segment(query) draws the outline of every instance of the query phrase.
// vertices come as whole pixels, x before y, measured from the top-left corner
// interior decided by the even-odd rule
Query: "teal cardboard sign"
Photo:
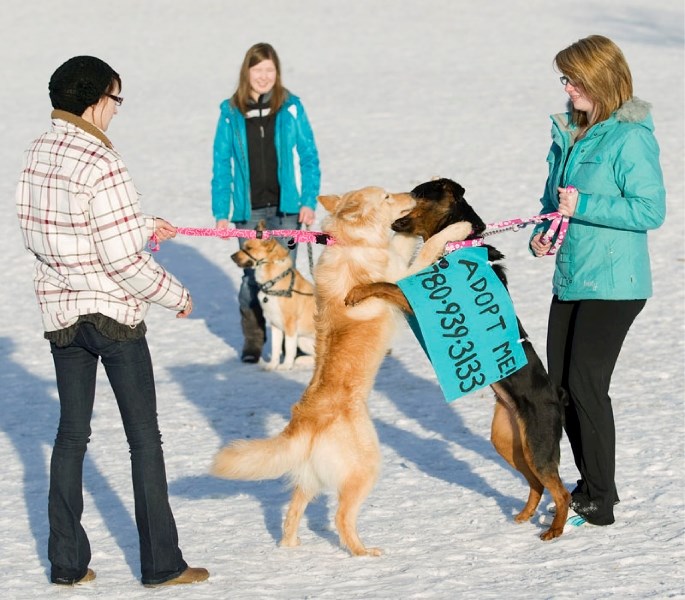
[[[453,252],[424,270],[397,282],[413,309],[415,315],[409,318],[409,323],[432,364],[445,398],[449,402],[505,378],[528,363],[521,343],[516,315],[509,293],[488,263],[486,247],[470,247]]]

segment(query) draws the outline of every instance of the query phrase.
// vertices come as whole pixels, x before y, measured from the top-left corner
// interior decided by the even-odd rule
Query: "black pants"
[[[646,304],[646,300],[609,301],[605,300],[560,301],[556,296],[552,300],[548,322],[547,351],[548,370],[552,381],[566,390],[569,396],[564,425],[581,478],[577,491],[598,506],[592,521],[599,525],[614,523],[613,506],[618,499],[615,483],[615,425],[609,390],[612,374],[622,346],[631,324]]]

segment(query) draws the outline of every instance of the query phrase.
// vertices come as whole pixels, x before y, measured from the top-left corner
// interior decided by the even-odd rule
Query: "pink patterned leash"
[[[201,237],[216,237],[224,239],[233,238],[258,239],[268,239],[272,237],[277,237],[288,238],[288,246],[292,247],[297,243],[313,243],[325,245],[331,245],[336,242],[329,234],[321,232],[314,232],[307,230],[265,230],[259,231],[252,229],[229,229],[207,228],[178,227],[176,232],[181,235]],[[151,251],[155,252],[159,250],[159,243],[157,237],[153,234],[148,243],[148,247]]]
[[[551,220],[552,222],[550,226],[540,240],[544,244],[552,243],[550,249],[545,255],[554,255],[561,246],[564,240],[569,224],[569,218],[558,212],[538,215],[525,219],[515,219],[493,223],[486,226],[486,231],[480,236],[472,239],[456,242],[451,242],[446,245],[446,253],[466,247],[481,246],[485,243],[483,237],[508,230],[517,231],[531,223],[540,223],[545,220]],[[568,185],[565,189],[569,192],[577,191],[573,185]]]
[[[546,220],[552,220],[551,225],[541,239],[542,244],[553,243],[546,255],[554,255],[563,242],[568,228],[568,218],[558,212],[536,215],[526,219],[518,218],[491,223],[486,226],[486,231],[480,236],[466,240],[446,243],[446,254],[465,247],[482,246],[485,242],[484,237],[506,231],[517,231],[532,223],[540,223]],[[292,248],[297,243],[314,243],[328,246],[335,244],[335,239],[326,233],[307,230],[276,230],[232,229],[177,227],[177,234],[190,236],[205,237],[260,239],[268,239],[272,237],[288,238],[288,247]],[[149,251],[155,252],[159,250],[159,241],[154,233],[148,242]],[[568,190],[574,189],[571,185]]]
[[[446,245],[446,253],[467,247],[481,246],[486,242],[483,237],[506,231],[517,231],[525,227],[531,223],[540,223],[546,220],[551,220],[552,222],[546,233],[541,237],[541,243],[546,244],[552,242],[552,246],[546,255],[554,255],[563,242],[568,228],[568,218],[558,212],[548,213],[549,214],[536,215],[527,219],[519,218],[501,221],[486,225],[486,231],[480,236],[462,241],[450,242]]]

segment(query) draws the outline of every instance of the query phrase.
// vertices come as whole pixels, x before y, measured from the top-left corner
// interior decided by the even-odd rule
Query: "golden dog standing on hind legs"
[[[323,228],[336,242],[325,248],[315,269],[316,333],[314,373],[300,400],[293,406],[291,420],[281,433],[268,439],[234,441],[216,455],[211,473],[228,479],[259,480],[288,476],[293,487],[291,502],[286,515],[281,546],[299,545],[297,530],[307,504],[321,491],[328,489],[337,491],[338,505],[335,521],[341,543],[354,555],[381,555],[380,548],[366,548],[357,534],[357,517],[361,506],[376,482],[380,468],[380,452],[378,438],[367,408],[367,399],[389,344],[398,313],[394,307],[381,300],[372,299],[357,307],[346,306],[344,300],[349,291],[357,285],[379,281],[394,281],[407,275],[409,259],[415,249],[416,237],[392,233],[391,224],[414,208],[415,200],[408,194],[391,194],[380,188],[370,187],[338,196],[322,196],[317,199],[329,213]],[[460,223],[442,231],[424,244],[414,264],[421,266],[432,263],[441,256],[447,241],[466,238],[471,229],[470,223]]]

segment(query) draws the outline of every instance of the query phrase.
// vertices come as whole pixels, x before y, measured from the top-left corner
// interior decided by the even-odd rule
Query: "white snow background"
[[[0,163],[2,284],[0,288],[0,462],[0,595],[9,599],[98,597],[130,600],[149,597],[198,598],[684,598],[683,193],[683,3],[678,0],[475,1],[447,0],[161,1],[3,0],[0,28]],[[609,36],[622,47],[633,72],[636,95],[652,103],[668,195],[667,224],[649,235],[656,293],[630,331],[613,379],[612,394],[617,426],[617,479],[621,500],[613,527],[585,527],[550,542],[540,542],[541,524],[512,522],[528,495],[525,481],[499,458],[488,440],[493,401],[489,389],[446,405],[431,367],[408,327],[402,327],[368,401],[382,445],[383,473],[359,515],[361,539],[385,550],[382,558],[353,558],[340,548],[333,523],[335,497],[321,496],[305,513],[296,550],[277,547],[289,494],[283,481],[248,483],[215,479],[206,474],[214,452],[231,438],[268,436],[279,432],[310,377],[308,369],[272,374],[241,363],[237,300],[240,271],[229,259],[238,242],[185,237],[164,244],[156,258],[190,287],[196,309],[189,320],[176,320],[173,313],[154,306],[147,317],[172,505],[187,562],[210,569],[211,580],[200,585],[149,591],[139,583],[138,542],[133,516],[128,449],[114,398],[101,370],[85,472],[85,525],[90,536],[97,579],[91,584],[65,589],[48,584],[47,537],[48,464],[59,415],[53,368],[33,292],[31,258],[23,247],[14,210],[14,191],[26,145],[49,127],[48,79],[56,67],[71,56],[91,53],[109,62],[122,76],[125,101],[107,132],[122,154],[142,195],[143,210],[182,226],[213,226],[210,208],[211,150],[219,102],[233,92],[244,51],[256,41],[270,41],[281,55],[284,84],[304,99],[321,153],[322,193],[340,193],[370,184],[402,192],[438,174],[458,180],[486,222],[536,214],[545,178],[551,113],[565,110],[566,96],[551,63],[556,51],[593,32]],[[491,240],[504,253],[516,309],[543,358],[553,259],[534,259],[527,253],[528,230],[500,234]],[[569,447],[563,439],[561,474],[570,489],[577,478]],[[306,248],[300,248],[299,268],[309,276]]]

